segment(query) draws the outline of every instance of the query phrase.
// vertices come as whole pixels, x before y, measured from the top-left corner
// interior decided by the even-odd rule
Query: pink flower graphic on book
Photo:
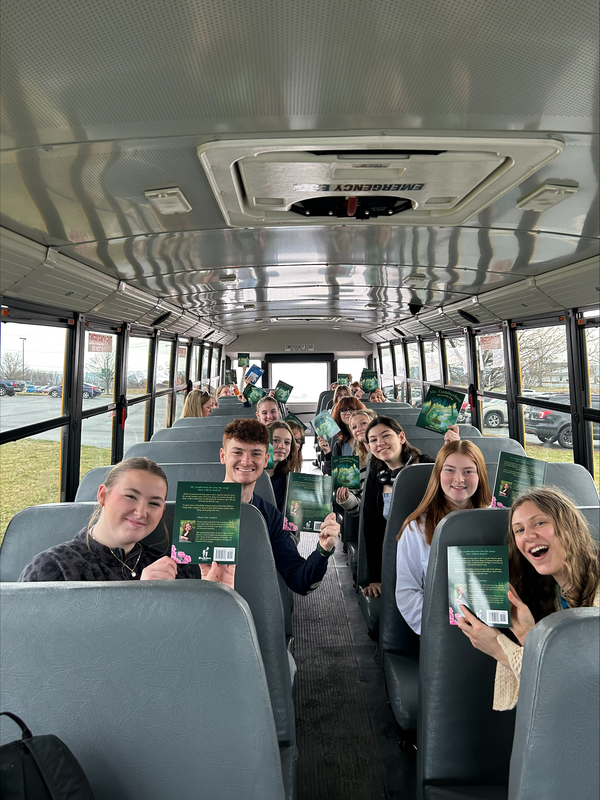
[[[491,508],[504,508],[505,506],[501,503],[497,501],[495,497],[493,497],[492,500],[491,504]]]
[[[298,531],[298,526],[293,523],[288,521],[286,517],[284,517],[284,523],[283,528],[294,533]]]
[[[173,544],[171,551],[171,557],[175,562],[185,564],[190,563],[193,558],[182,551],[177,551]]]
[[[461,615],[457,613],[456,616],[453,609],[450,605],[449,610],[449,620],[451,625],[458,625],[458,621],[461,617]]]

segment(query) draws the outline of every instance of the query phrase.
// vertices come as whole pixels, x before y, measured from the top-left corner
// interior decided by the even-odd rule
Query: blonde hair
[[[300,472],[302,468],[302,462],[299,454],[296,448],[293,433],[288,423],[282,420],[278,420],[269,424],[267,428],[271,431],[282,429],[287,431],[291,434],[290,452],[285,460],[277,463],[274,469],[274,474],[287,474],[291,472]]]
[[[531,502],[541,511],[551,518],[555,534],[565,553],[565,570],[568,580],[568,586],[562,593],[570,607],[589,607],[593,605],[600,581],[598,548],[591,537],[586,520],[570,499],[556,488],[545,487],[531,490],[519,496],[510,507],[507,540],[511,581],[522,600],[529,606],[536,621],[555,611],[556,581],[550,576],[540,575],[518,549],[512,526],[514,512],[526,502]]]
[[[425,534],[427,543],[431,544],[436,525],[454,509],[441,488],[440,475],[446,459],[451,455],[456,453],[466,456],[475,463],[478,475],[478,485],[476,490],[469,500],[472,508],[485,508],[490,505],[492,496],[488,484],[488,476],[484,456],[477,446],[468,440],[451,441],[444,445],[438,453],[430,479],[422,501],[414,512],[406,518],[397,537],[398,541],[407,525],[425,515]]]
[[[196,417],[203,417],[203,406],[211,399],[211,395],[207,392],[203,390],[194,389],[188,393],[182,411],[181,418]]]
[[[360,467],[362,468],[366,466],[370,454],[370,450],[367,444],[359,441],[354,437],[353,455],[358,455]],[[359,409],[352,412],[348,421],[348,427],[351,432],[351,423],[354,417],[361,415],[371,421],[376,418],[376,413],[371,409],[363,408],[365,409]]]
[[[273,402],[277,407],[279,413],[279,405],[277,400],[271,395],[267,394],[259,399],[256,404],[256,408],[258,412],[259,408],[267,402]]]
[[[102,484],[109,490],[114,486],[121,476],[130,471],[136,470],[146,472],[162,479],[165,483],[165,499],[168,491],[168,481],[165,472],[160,466],[150,459],[145,457],[132,457],[122,461],[111,469]],[[86,541],[89,550],[89,536],[91,528],[96,524],[102,512],[102,506],[98,504],[88,522],[86,530]],[[165,532],[165,542],[168,543],[169,539],[169,533],[163,517],[162,521]]]
[[[219,386],[216,392],[216,399],[219,399],[224,390],[230,388],[230,384],[225,384]]]

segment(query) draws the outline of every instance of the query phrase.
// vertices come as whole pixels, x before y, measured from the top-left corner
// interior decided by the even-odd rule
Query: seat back
[[[236,800],[282,800],[284,794],[279,751],[259,644],[249,607],[238,594],[215,584],[202,581],[2,584],[0,591],[3,613],[1,619],[1,706],[19,713],[36,734],[54,733],[65,741],[85,770],[97,800],[142,797],[164,800],[190,796],[191,787],[200,786],[202,796]],[[1,743],[15,739],[14,725],[2,721]]]
[[[328,402],[333,399],[334,391],[332,390],[327,390],[320,393],[315,414],[317,414],[324,410],[327,406]]]
[[[210,462],[208,463],[175,463],[159,464],[165,473],[168,481],[168,489],[167,500],[176,500],[178,481],[207,482],[222,482],[225,477],[225,466],[220,463]],[[88,471],[82,479],[77,491],[75,502],[90,502],[96,500],[98,488],[111,470],[112,466],[98,467]],[[272,505],[277,506],[270,478],[264,470],[255,485],[255,493]]]
[[[386,410],[388,409],[392,410],[393,409],[399,410],[412,409],[412,406],[408,403],[401,401],[391,401],[389,400],[384,403],[379,403],[361,400],[367,408],[374,410],[377,412],[381,409],[381,415],[387,415]]]
[[[190,442],[201,441],[222,441],[225,422],[221,425],[176,427],[166,428],[158,430],[151,438],[151,442],[162,441],[186,441]]]
[[[221,417],[229,417],[230,419],[250,417],[255,417],[256,411],[256,407],[254,406],[246,407],[238,401],[238,405],[235,407],[228,405],[222,407],[216,408],[211,412],[210,417],[214,418]]]
[[[592,476],[583,466],[571,463],[549,462],[547,464],[545,485],[558,488],[570,497],[577,506],[599,506],[598,492]]]
[[[592,537],[597,544],[600,543],[600,507],[596,506],[580,506],[579,509],[585,518],[586,520]]]
[[[440,444],[440,448],[444,443],[444,437],[442,434],[419,427],[417,427],[416,422],[408,421],[403,423],[399,417],[396,417],[402,426],[408,441],[412,443],[413,439],[426,440],[434,440]],[[475,426],[463,424],[459,426],[460,434],[461,438],[471,440],[476,439],[478,440],[482,438],[481,432]]]
[[[248,504],[242,504],[240,527],[239,560],[235,582],[236,589],[249,604],[253,614],[264,659],[278,735],[282,743],[289,744],[295,742],[295,732],[286,646],[282,600],[269,537],[264,519],[258,510]],[[95,505],[90,503],[61,503],[28,508],[17,514],[9,524],[0,551],[0,582],[16,581],[26,565],[40,552],[69,540],[86,524]],[[168,502],[163,517],[168,533],[167,539],[162,522],[146,541],[149,545],[152,539],[167,554],[170,550],[174,513],[174,502]]]
[[[496,661],[473,647],[461,630],[449,623],[447,547],[454,545],[503,545],[507,529],[508,509],[472,509],[450,513],[437,526],[432,543],[424,591],[423,618],[419,665],[419,699],[417,757],[417,786],[421,789],[427,785],[486,785],[507,783],[514,722],[514,711],[498,713],[492,710],[492,704]]]
[[[176,419],[171,428],[188,427],[200,427],[202,426],[209,427],[214,425],[223,428],[230,420],[226,418],[218,417],[213,417],[212,414],[208,417],[189,417]],[[242,405],[239,409],[243,409]],[[232,418],[236,418],[235,414]]]
[[[139,456],[145,456],[158,463],[189,463],[220,462],[221,439],[210,441],[160,441],[142,442],[131,446],[125,454],[124,458]]]
[[[397,536],[406,518],[415,511],[423,497],[433,469],[433,464],[416,464],[400,472],[395,482],[383,546],[382,569],[382,584],[379,629],[379,640],[381,650],[409,657],[417,657],[419,652],[419,637],[407,624],[398,609],[395,600]]]
[[[600,711],[600,613],[597,608],[571,609],[550,615],[537,624],[527,638],[524,650],[514,740],[510,765],[509,800],[563,800],[567,798],[591,800],[600,796],[599,763],[600,742],[598,722]]]
[[[218,398],[219,407],[223,407],[234,406],[236,407],[241,406],[240,402],[237,396],[226,396]]]

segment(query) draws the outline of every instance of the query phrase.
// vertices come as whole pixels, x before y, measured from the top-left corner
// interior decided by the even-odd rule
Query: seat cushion
[[[424,800],[507,800],[508,794],[508,785],[493,785],[483,786],[479,785],[477,786],[425,786],[423,793]]]
[[[280,755],[282,772],[285,795],[285,800],[296,800],[297,794],[297,780],[296,776],[297,766],[297,749],[294,745],[280,748]]]
[[[415,659],[411,659],[389,652],[384,652],[384,670],[388,695],[393,713],[397,723],[404,730],[414,730],[417,726],[418,692],[419,684],[419,662]]]
[[[358,603],[366,623],[369,632],[372,636],[378,634],[379,628],[379,619],[380,613],[381,597],[366,596],[360,589]]]

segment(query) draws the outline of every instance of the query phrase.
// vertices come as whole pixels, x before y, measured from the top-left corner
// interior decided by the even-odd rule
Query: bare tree
[[[539,389],[549,382],[555,370],[567,367],[565,330],[561,325],[557,327],[518,331],[518,338],[523,388]]]
[[[29,380],[29,367],[25,364],[25,370],[21,354],[15,351],[8,351],[3,353],[0,362],[0,372],[3,378],[7,380]]]
[[[115,356],[113,352],[106,352],[102,353],[98,353],[92,358],[87,366],[86,374],[91,376],[93,381],[98,384],[105,393],[111,394],[114,380],[115,362]]]

